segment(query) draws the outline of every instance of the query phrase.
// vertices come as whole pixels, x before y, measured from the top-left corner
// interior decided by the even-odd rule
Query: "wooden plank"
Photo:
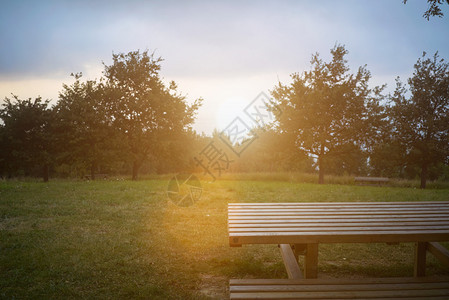
[[[435,242],[429,242],[427,245],[427,250],[432,254],[441,262],[445,265],[449,267],[449,250],[444,247],[440,244]]]
[[[297,228],[306,227],[400,227],[398,228],[407,227],[442,227],[449,226],[449,221],[445,222],[391,222],[387,221],[381,222],[370,222],[369,220],[356,222],[345,222],[344,220],[333,222],[310,222],[306,220],[302,222],[293,222],[285,223],[281,222],[275,223],[248,223],[250,224],[242,223],[230,223],[227,225],[231,228],[290,228],[299,227]]]
[[[334,210],[339,209],[391,209],[399,210],[414,209],[424,208],[431,209],[443,209],[448,210],[449,205],[433,205],[411,206],[397,206],[393,205],[389,206],[388,205],[376,206],[346,206],[342,205],[336,206],[280,206],[270,206],[260,207],[256,206],[242,207],[227,207],[230,212],[240,211],[261,210],[296,210],[301,209],[308,210],[315,209],[313,210],[326,209],[330,209]]]
[[[325,237],[333,235],[357,239],[364,239],[368,236],[390,237],[407,236],[410,238],[418,237],[418,241],[422,241],[419,237],[428,234],[432,236],[428,238],[428,241],[444,241],[444,238],[449,238],[449,229],[435,230],[437,229],[427,230],[397,231],[380,230],[372,231],[323,231],[320,229],[312,231],[295,231],[283,232],[279,231],[271,232],[229,232],[229,236],[242,237],[271,237],[294,236],[312,236],[316,235],[320,237]],[[434,240],[433,236],[441,237]]]
[[[386,204],[380,205],[343,205],[304,205],[300,206],[296,205],[282,206],[247,206],[233,207],[229,206],[228,209],[232,211],[233,210],[251,210],[256,209],[265,210],[288,209],[371,209],[394,209],[398,210],[403,209],[429,208],[432,209],[439,208],[448,209],[449,204],[445,204],[413,205],[390,205]]]
[[[353,231],[357,232],[372,231],[407,231],[426,230],[430,231],[439,230],[444,230],[449,231],[449,225],[443,226],[426,226],[421,226],[369,226],[359,226],[355,227],[351,226],[343,226],[317,227],[295,226],[296,227],[262,228],[234,228],[230,227],[228,232],[237,233],[249,232],[251,233],[262,232],[266,233],[273,232],[314,232],[318,231],[325,232],[338,232]]]
[[[405,290],[383,291],[345,291],[337,292],[339,291],[325,292],[286,292],[246,293],[232,293],[230,299],[351,299],[372,298],[376,299],[418,297],[436,297],[449,296],[449,290],[439,289],[434,290],[430,289],[431,290]]]
[[[237,246],[244,244],[298,244],[321,243],[369,243],[378,242],[385,243],[412,242],[436,242],[449,240],[449,201],[433,201],[431,202],[362,202],[316,203],[238,203],[228,204],[228,224],[230,244]]]
[[[267,300],[270,299],[274,300],[283,299],[307,299],[305,298],[300,298],[293,296],[286,298],[288,296],[283,297],[279,297],[275,293],[274,298],[268,298],[265,294],[265,298],[259,298],[256,293],[255,295],[257,295],[253,298],[247,295],[244,296],[244,298],[240,298],[245,294],[232,294],[230,297],[231,300],[238,300],[259,299],[263,299]],[[428,296],[424,298],[422,297],[412,297],[402,298],[400,299],[415,300],[447,300],[449,299],[445,296],[436,296],[428,297]],[[374,299],[391,300],[395,300],[399,299],[397,297],[391,298],[392,297],[372,298],[357,298],[351,297],[353,298],[345,298],[348,299],[352,299],[367,300]],[[328,300],[331,298],[325,298]],[[306,298],[308,299],[312,299],[312,298]],[[343,298],[338,298],[341,299],[345,299]],[[313,299],[317,299],[318,298],[314,298]],[[335,299],[337,298],[333,298],[331,299]]]
[[[228,220],[274,220],[286,220],[290,219],[297,220],[306,219],[304,220],[323,219],[346,219],[344,218],[353,219],[370,219],[375,218],[392,219],[397,219],[410,218],[414,219],[419,218],[425,219],[432,218],[447,218],[449,217],[449,213],[442,213],[438,215],[429,214],[415,215],[386,215],[382,216],[376,215],[378,216],[362,215],[358,216],[358,215],[349,216],[345,215],[327,215],[316,216],[312,215],[304,216],[247,216],[228,216]]]
[[[306,245],[306,247],[304,259],[304,277],[308,279],[313,278],[317,278],[318,270],[318,243],[310,243]]]
[[[320,206],[324,207],[335,206],[369,206],[373,207],[378,206],[402,206],[400,207],[409,206],[422,206],[445,205],[449,204],[449,201],[438,201],[430,202],[424,201],[390,202],[382,202],[377,202],[289,202],[267,203],[260,203],[256,202],[248,203],[228,203],[228,207],[234,208],[235,207],[274,207],[297,206],[303,207],[306,206]]]
[[[289,292],[301,292],[324,291],[373,291],[380,290],[378,291],[395,290],[417,290],[440,289],[444,289],[449,290],[448,282],[431,282],[423,284],[422,282],[416,283],[380,283],[374,284],[353,282],[348,284],[317,284],[313,285],[305,283],[306,284],[276,285],[275,284],[269,285],[230,285],[230,292],[237,292],[241,293],[246,292],[276,292],[280,291]]]
[[[238,279],[230,280],[230,289],[231,299],[325,299],[397,299],[398,297],[404,299],[447,299],[449,291],[449,277],[445,277],[431,278],[427,277],[415,278],[375,278],[353,279],[242,279]]]
[[[241,208],[237,209],[229,208],[229,212],[233,213],[246,212],[263,212],[267,211],[272,212],[278,212],[293,211],[297,212],[306,211],[383,211],[387,212],[391,211],[395,212],[406,211],[417,211],[415,210],[424,211],[432,211],[444,209],[449,210],[448,206],[427,206],[409,207],[411,206],[403,207],[395,207],[391,206],[379,207],[350,207],[339,206],[335,207],[288,207],[262,208],[258,207],[250,208]]]
[[[337,217],[341,215],[368,216],[370,217],[375,215],[375,217],[386,216],[384,217],[393,216],[409,217],[409,215],[415,215],[419,216],[424,214],[431,217],[437,215],[448,215],[449,211],[435,210],[426,210],[428,211],[417,209],[419,210],[413,210],[393,212],[384,210],[368,210],[364,211],[356,210],[350,211],[340,210],[328,211],[320,210],[312,211],[300,210],[296,211],[292,210],[278,211],[266,211],[262,210],[251,212],[227,212],[229,217],[239,216],[237,217],[254,216],[299,216],[297,217],[306,216],[333,216]]]
[[[290,245],[288,244],[281,244],[279,245],[283,260],[288,276],[289,279],[299,279],[303,278],[303,275],[301,271],[292,249]]]
[[[427,243],[425,242],[417,242],[415,245],[415,249],[414,268],[414,276],[416,277],[420,277],[425,276],[426,264],[426,257]]]
[[[305,232],[297,233],[293,232],[285,233],[229,233],[230,244],[293,244],[316,243],[371,243],[402,242],[424,242],[433,241],[437,242],[449,240],[449,231],[419,231],[397,232],[367,231],[362,233],[358,232]]]
[[[383,205],[387,204],[406,205],[416,205],[439,204],[449,204],[449,201],[406,201],[408,202],[395,201],[387,202],[389,201],[366,202],[357,202],[352,202],[250,202],[228,203],[228,206],[249,206],[247,205],[262,206],[272,205],[276,206],[295,205],[344,205],[348,204],[361,205]]]
[[[230,285],[334,285],[341,284],[339,285],[356,284],[373,284],[388,283],[392,284],[399,283],[417,283],[440,282],[449,282],[449,276],[439,276],[437,277],[400,277],[378,278],[367,278],[351,279],[345,278],[301,279],[294,280],[288,279],[230,279]]]
[[[407,222],[419,222],[428,223],[441,222],[445,224],[449,224],[449,218],[445,217],[438,218],[422,217],[412,217],[408,217],[398,218],[382,218],[378,217],[374,218],[348,218],[344,217],[336,218],[338,217],[308,218],[293,218],[285,219],[273,218],[269,219],[265,218],[261,219],[252,219],[234,218],[228,220],[228,225],[241,224],[277,224],[300,223],[298,224],[307,223],[312,223],[316,224],[323,223],[354,223],[361,222],[372,223],[370,222],[379,223]]]
[[[228,212],[228,217],[238,217],[243,218],[247,216],[296,216],[300,217],[317,216],[334,216],[337,218],[342,215],[347,216],[367,216],[371,218],[376,217],[383,218],[393,216],[405,218],[408,217],[421,217],[419,216],[433,217],[436,215],[449,215],[449,210],[443,212],[441,209],[433,210],[421,210],[413,210],[393,212],[384,210],[370,210],[362,211],[358,210],[348,211],[341,210],[329,211],[320,210],[312,211],[301,210],[295,211],[296,210],[274,211],[266,211],[262,210],[251,212]]]
[[[292,211],[280,212],[258,212],[244,213],[246,212],[238,213],[228,213],[228,217],[237,216],[239,217],[244,216],[306,216],[334,216],[338,215],[351,216],[367,216],[380,215],[389,216],[420,215],[424,213],[420,210],[406,211],[402,211],[399,213],[388,212],[382,211],[367,211],[302,211],[296,212]],[[437,215],[446,214],[444,211],[442,214],[441,210],[436,210],[434,211],[426,211],[425,213],[428,215]]]
[[[330,223],[318,222],[314,223],[310,222],[300,222],[278,223],[248,223],[250,224],[232,223],[228,224],[230,229],[247,228],[291,228],[314,227],[363,227],[367,226],[374,227],[389,227],[393,226],[395,227],[428,226],[449,226],[449,222],[405,222],[361,222],[360,223],[360,219],[358,223],[344,222],[336,222]]]

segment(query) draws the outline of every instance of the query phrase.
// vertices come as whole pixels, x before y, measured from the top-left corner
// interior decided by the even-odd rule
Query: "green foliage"
[[[278,106],[282,113],[278,118],[279,128],[282,132],[286,132],[294,141],[299,149],[317,158],[321,184],[323,181],[324,171],[327,159],[333,156],[345,157],[360,152],[361,146],[368,143],[370,138],[376,135],[376,126],[377,116],[381,111],[379,103],[382,98],[381,92],[384,87],[369,88],[368,84],[371,74],[365,67],[360,67],[355,74],[351,74],[345,56],[348,52],[344,46],[337,45],[331,50],[332,60],[327,63],[322,61],[318,54],[313,55],[311,61],[312,69],[301,74],[296,73],[292,75],[292,83],[288,85],[279,84],[272,92],[275,99],[274,105]]]
[[[73,74],[75,81],[70,84],[64,84],[54,108],[40,98],[21,100],[16,96],[6,100],[0,111],[0,175],[11,177],[43,176],[46,181],[50,172],[59,177],[84,177],[87,173],[93,179],[97,173],[110,175],[131,174],[134,180],[140,174],[162,174],[182,172],[203,172],[195,158],[211,141],[221,151],[228,152],[229,166],[225,171],[254,173],[279,172],[314,173],[319,169],[318,182],[324,182],[324,173],[348,177],[359,175],[383,176],[395,178],[421,179],[424,188],[426,180],[448,180],[447,169],[449,164],[448,111],[448,65],[435,54],[434,58],[421,57],[415,66],[415,71],[407,86],[399,82],[388,106],[383,94],[384,86],[369,88],[370,72],[363,65],[354,73],[350,71],[346,57],[348,52],[343,45],[336,45],[331,51],[332,59],[328,62],[323,61],[318,54],[312,56],[311,69],[302,73],[294,73],[290,84],[279,83],[271,92],[275,99],[271,104],[277,119],[275,123],[261,128],[253,128],[249,139],[255,139],[238,157],[229,150],[217,130],[211,136],[199,135],[191,128],[202,99],[190,102],[178,91],[175,82],[165,84],[160,74],[162,60],[147,51],[113,54],[112,65],[104,65],[103,77],[93,80],[83,80],[81,73]]]
[[[408,168],[416,166],[421,169],[421,188],[425,188],[429,170],[433,166],[443,162],[447,164],[449,155],[449,64],[439,57],[437,52],[432,58],[427,58],[424,52],[422,58],[418,59],[413,76],[408,80],[411,95],[407,96],[408,89],[397,78],[397,86],[394,94],[391,98],[390,114],[393,127],[392,130],[395,140],[405,149],[404,154]]]
[[[44,179],[48,180],[49,167],[53,166],[58,175],[73,176],[82,176],[90,172],[90,178],[94,179],[96,173],[132,173],[135,180],[141,165],[149,172],[164,173],[190,169],[192,152],[185,149],[195,149],[194,145],[198,137],[191,127],[202,99],[195,100],[190,106],[184,96],[180,95],[174,82],[166,86],[159,75],[161,58],[155,58],[146,51],[113,54],[113,64],[105,67],[104,76],[97,80],[82,81],[82,73],[71,74],[76,79],[71,85],[64,84],[57,103],[53,109],[48,108],[48,101],[44,101],[40,98],[21,100],[16,96],[11,99],[6,98],[1,110],[0,139],[2,146],[0,150],[0,175],[15,176],[36,176],[36,165],[44,170]],[[132,168],[126,167],[132,163]]]
[[[94,80],[80,81],[81,73],[75,76],[75,82],[71,85],[64,84],[63,89],[59,95],[59,100],[55,108],[57,119],[57,125],[55,129],[54,138],[58,140],[58,156],[59,162],[74,166],[79,165],[89,169],[91,177],[94,178],[100,165],[104,169],[109,162],[117,158],[119,136],[113,130],[111,123],[111,119],[106,109],[106,92],[103,83]]]
[[[184,97],[178,93],[174,82],[170,83],[169,87],[165,86],[159,75],[161,58],[155,58],[153,54],[148,55],[148,51],[141,52],[133,51],[126,54],[122,53],[113,55],[113,63],[109,66],[105,65],[106,86],[108,95],[106,102],[107,108],[115,130],[122,135],[125,143],[123,153],[129,154],[128,160],[133,163],[133,179],[137,178],[138,172],[143,163],[151,157],[157,157],[163,150],[163,145],[172,140],[178,138],[187,130],[194,120],[196,111],[201,104],[201,99],[196,100],[192,105],[188,105]]]
[[[42,176],[44,181],[48,181],[48,169],[53,160],[52,155],[54,152],[52,134],[52,125],[54,122],[54,116],[52,110],[48,107],[49,101],[37,96],[34,100],[30,98],[23,100],[13,95],[12,99],[7,97],[0,110],[0,117],[3,123],[1,127],[0,136],[1,141],[0,166],[0,175],[6,174],[8,177],[20,175],[38,176]]]

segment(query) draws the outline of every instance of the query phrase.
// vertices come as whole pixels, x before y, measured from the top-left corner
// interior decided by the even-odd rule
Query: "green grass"
[[[318,183],[318,174],[298,172],[249,172],[247,173],[225,173],[219,178],[222,180],[245,180],[268,181],[283,181],[293,183]],[[358,185],[355,181],[355,176],[346,175],[342,176],[330,175],[325,175],[324,179],[326,184]],[[394,178],[391,178],[389,182],[383,186],[396,187],[401,187],[420,188],[420,180],[416,179],[414,180]],[[427,183],[427,187],[431,189],[449,189],[449,181],[439,180],[434,181],[428,180]]]
[[[228,278],[286,278],[278,247],[274,245],[253,245],[230,249],[227,237],[226,210],[228,202],[325,201],[430,201],[449,200],[449,189],[420,190],[411,188],[340,185],[321,185],[283,181],[224,180],[213,183],[203,183],[204,192],[199,202],[191,207],[177,207],[166,199],[167,180],[154,179],[142,181],[53,181],[47,184],[33,181],[0,181],[0,298],[13,299],[31,298],[50,299],[84,298],[89,299],[191,299],[226,298]],[[413,248],[410,243],[393,246],[382,244],[336,244],[332,245],[320,245],[319,260],[319,277],[360,277],[411,276],[413,272]],[[449,275],[449,271],[429,256],[427,272],[432,275]]]

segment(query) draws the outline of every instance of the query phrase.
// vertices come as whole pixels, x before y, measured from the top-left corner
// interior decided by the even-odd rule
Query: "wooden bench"
[[[389,178],[383,177],[355,177],[354,180],[355,183],[363,184],[364,185],[380,185],[389,183]]]
[[[410,299],[449,299],[449,277],[433,278],[427,278],[423,277],[413,278],[384,278],[362,279],[304,279],[301,271],[297,262],[297,252],[301,252],[305,249],[298,249],[294,252],[291,246],[287,244],[281,244],[279,246],[287,272],[289,279],[230,279],[230,299]],[[449,257],[446,249],[437,243],[428,243],[427,250],[437,256],[447,265],[449,265]]]
[[[230,299],[236,300],[239,299],[410,299],[419,299],[423,300],[440,299],[449,299],[449,278],[385,278],[363,279],[230,279]]]
[[[109,175],[108,177],[108,174],[94,174],[94,178],[97,179],[104,179],[104,180],[108,179]],[[85,174],[84,179],[89,180],[93,179],[92,178],[92,176],[90,175],[86,175]]]
[[[427,252],[431,253],[444,264],[449,266],[449,251],[437,242],[449,240],[449,202],[357,202],[347,203],[228,203],[228,230],[230,246],[236,247],[246,244],[278,244],[289,279],[234,279],[230,281],[230,299],[445,299],[449,299],[449,278],[424,278]],[[317,279],[318,267],[318,243],[374,243],[382,243],[415,242],[415,255],[414,278],[392,278],[351,280],[335,279]],[[299,255],[304,255],[304,276],[300,269],[297,260]]]
[[[295,245],[295,256],[305,255],[304,278],[317,278],[318,252],[319,243],[401,243],[406,242],[415,243],[415,277],[425,276],[426,258],[426,252],[430,252],[442,261],[449,261],[449,252],[435,242],[449,241],[449,201],[438,201],[434,202],[376,202],[290,203],[228,203],[228,230],[230,246],[241,246],[245,244],[280,244]]]

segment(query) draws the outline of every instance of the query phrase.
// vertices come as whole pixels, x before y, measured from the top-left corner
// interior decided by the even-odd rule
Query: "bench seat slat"
[[[350,216],[344,215],[326,215],[316,216],[312,215],[304,216],[297,215],[297,216],[241,216],[228,216],[229,221],[255,220],[286,220],[290,219],[299,220],[303,219],[307,220],[318,219],[352,219],[365,219],[382,218],[387,220],[390,219],[402,219],[407,218],[414,219],[419,218],[423,219],[434,218],[444,218],[446,221],[449,216],[449,213],[442,213],[438,214],[432,214],[410,215],[378,215],[374,216],[366,215],[354,215]]]
[[[370,208],[374,209],[385,208],[393,208],[400,209],[405,208],[412,209],[421,207],[434,208],[448,208],[449,203],[432,204],[422,205],[403,205],[395,204],[387,205],[389,204],[373,205],[368,204],[364,205],[354,205],[346,204],[332,205],[332,203],[329,205],[321,203],[314,205],[295,205],[294,203],[290,205],[271,205],[259,206],[255,205],[237,206],[229,206],[230,210],[264,209],[309,209],[332,208],[346,208],[350,209],[357,208]]]
[[[272,232],[276,233],[285,232],[308,232],[317,231],[324,232],[328,231],[332,232],[349,231],[399,231],[397,230],[406,231],[427,230],[431,231],[436,230],[449,230],[449,225],[429,226],[421,225],[423,226],[402,226],[398,227],[394,226],[368,226],[362,226],[358,227],[350,226],[310,227],[304,226],[287,227],[271,228],[230,228],[229,231],[230,233],[247,232],[263,232],[267,233]]]
[[[336,223],[324,222],[318,222],[314,223],[308,222],[307,223],[303,222],[275,223],[228,223],[230,229],[245,228],[290,228],[313,227],[343,227],[364,226],[379,227],[402,226],[406,227],[415,226],[447,226],[449,222],[432,221],[424,222],[417,221],[399,222],[394,223],[390,222],[363,222],[357,222],[340,222]]]
[[[370,284],[353,284],[341,285],[343,284],[335,285],[256,285],[234,286],[230,286],[230,292],[237,292],[241,293],[246,292],[275,292],[279,291],[288,292],[332,291],[376,291],[399,290],[405,290],[403,289],[411,290],[434,289],[448,289],[448,282],[432,282],[430,283],[392,283]]]
[[[376,222],[381,223],[408,222],[423,222],[425,223],[442,222],[447,225],[449,222],[447,218],[421,218],[417,217],[401,218],[359,218],[354,218],[349,218],[297,218],[281,219],[277,218],[263,219],[228,219],[228,225],[241,224],[266,224],[268,225],[273,224],[306,223],[312,223],[316,224],[325,223],[339,224],[363,222],[366,223]]]
[[[313,215],[320,216],[331,215],[329,216],[342,215],[370,216],[377,215],[389,216],[393,215],[397,216],[414,215],[422,215],[423,211],[419,210],[407,211],[396,212],[380,211],[369,210],[365,211],[356,211],[358,210],[350,211],[328,211],[319,210],[315,211],[302,211],[268,212],[260,212],[262,211],[254,212],[245,212],[235,213],[229,212],[228,215],[229,217],[236,216],[309,216]],[[449,214],[449,211],[434,210],[432,211],[425,211],[425,214],[430,215],[445,215]]]
[[[230,298],[233,299],[448,299],[449,293],[449,279],[445,277],[443,278],[383,278],[361,279],[356,280],[346,279],[266,279],[230,280]]]
[[[373,236],[394,235],[399,232],[384,230],[368,231],[349,231],[351,230],[340,232],[335,230],[333,231],[323,231],[319,229],[315,231],[300,231],[284,232],[280,231],[270,232],[251,232],[245,233],[235,232],[231,232],[230,236],[242,237],[245,236],[251,237],[252,236],[269,237],[280,236],[307,236],[305,235],[313,236],[315,235],[320,236],[324,236],[333,235],[337,234],[342,237],[347,236],[370,235]],[[413,230],[405,232],[400,231],[401,235],[417,235],[430,234],[437,236],[442,235],[449,236],[449,229],[445,229],[437,230],[433,229],[431,230]]]
[[[433,211],[443,209],[449,210],[448,204],[443,206],[432,206],[398,207],[391,206],[373,207],[347,207],[343,206],[329,207],[280,207],[267,208],[265,207],[249,208],[240,208],[238,209],[234,208],[230,208],[229,212],[233,213],[246,212],[250,212],[269,211],[273,212],[294,211],[391,211],[395,212],[406,211],[417,211],[415,210],[424,211]]]
[[[242,206],[246,207],[247,206],[261,206],[259,207],[268,206],[284,206],[295,205],[299,206],[306,205],[312,206],[319,205],[324,206],[322,205],[328,206],[355,205],[361,205],[365,206],[367,205],[371,206],[382,205],[398,205],[402,206],[425,205],[430,205],[434,204],[443,205],[448,205],[449,201],[424,201],[426,202],[418,201],[410,201],[406,202],[394,201],[389,202],[381,201],[376,202],[252,202],[232,203],[228,203],[228,207]]]
[[[448,297],[449,295],[449,290],[399,290],[397,291],[355,291],[333,292],[277,292],[255,293],[234,293],[231,295],[231,299],[322,299],[351,299],[364,298],[375,299],[396,298],[407,299],[407,297],[422,297],[422,299],[428,299],[428,297]],[[441,298],[446,299],[448,298]]]
[[[230,286],[245,285],[332,285],[361,284],[382,284],[387,283],[391,284],[402,283],[421,283],[444,282],[449,282],[449,276],[440,276],[436,277],[400,277],[378,278],[370,278],[352,279],[348,278],[316,279],[230,279]]]

